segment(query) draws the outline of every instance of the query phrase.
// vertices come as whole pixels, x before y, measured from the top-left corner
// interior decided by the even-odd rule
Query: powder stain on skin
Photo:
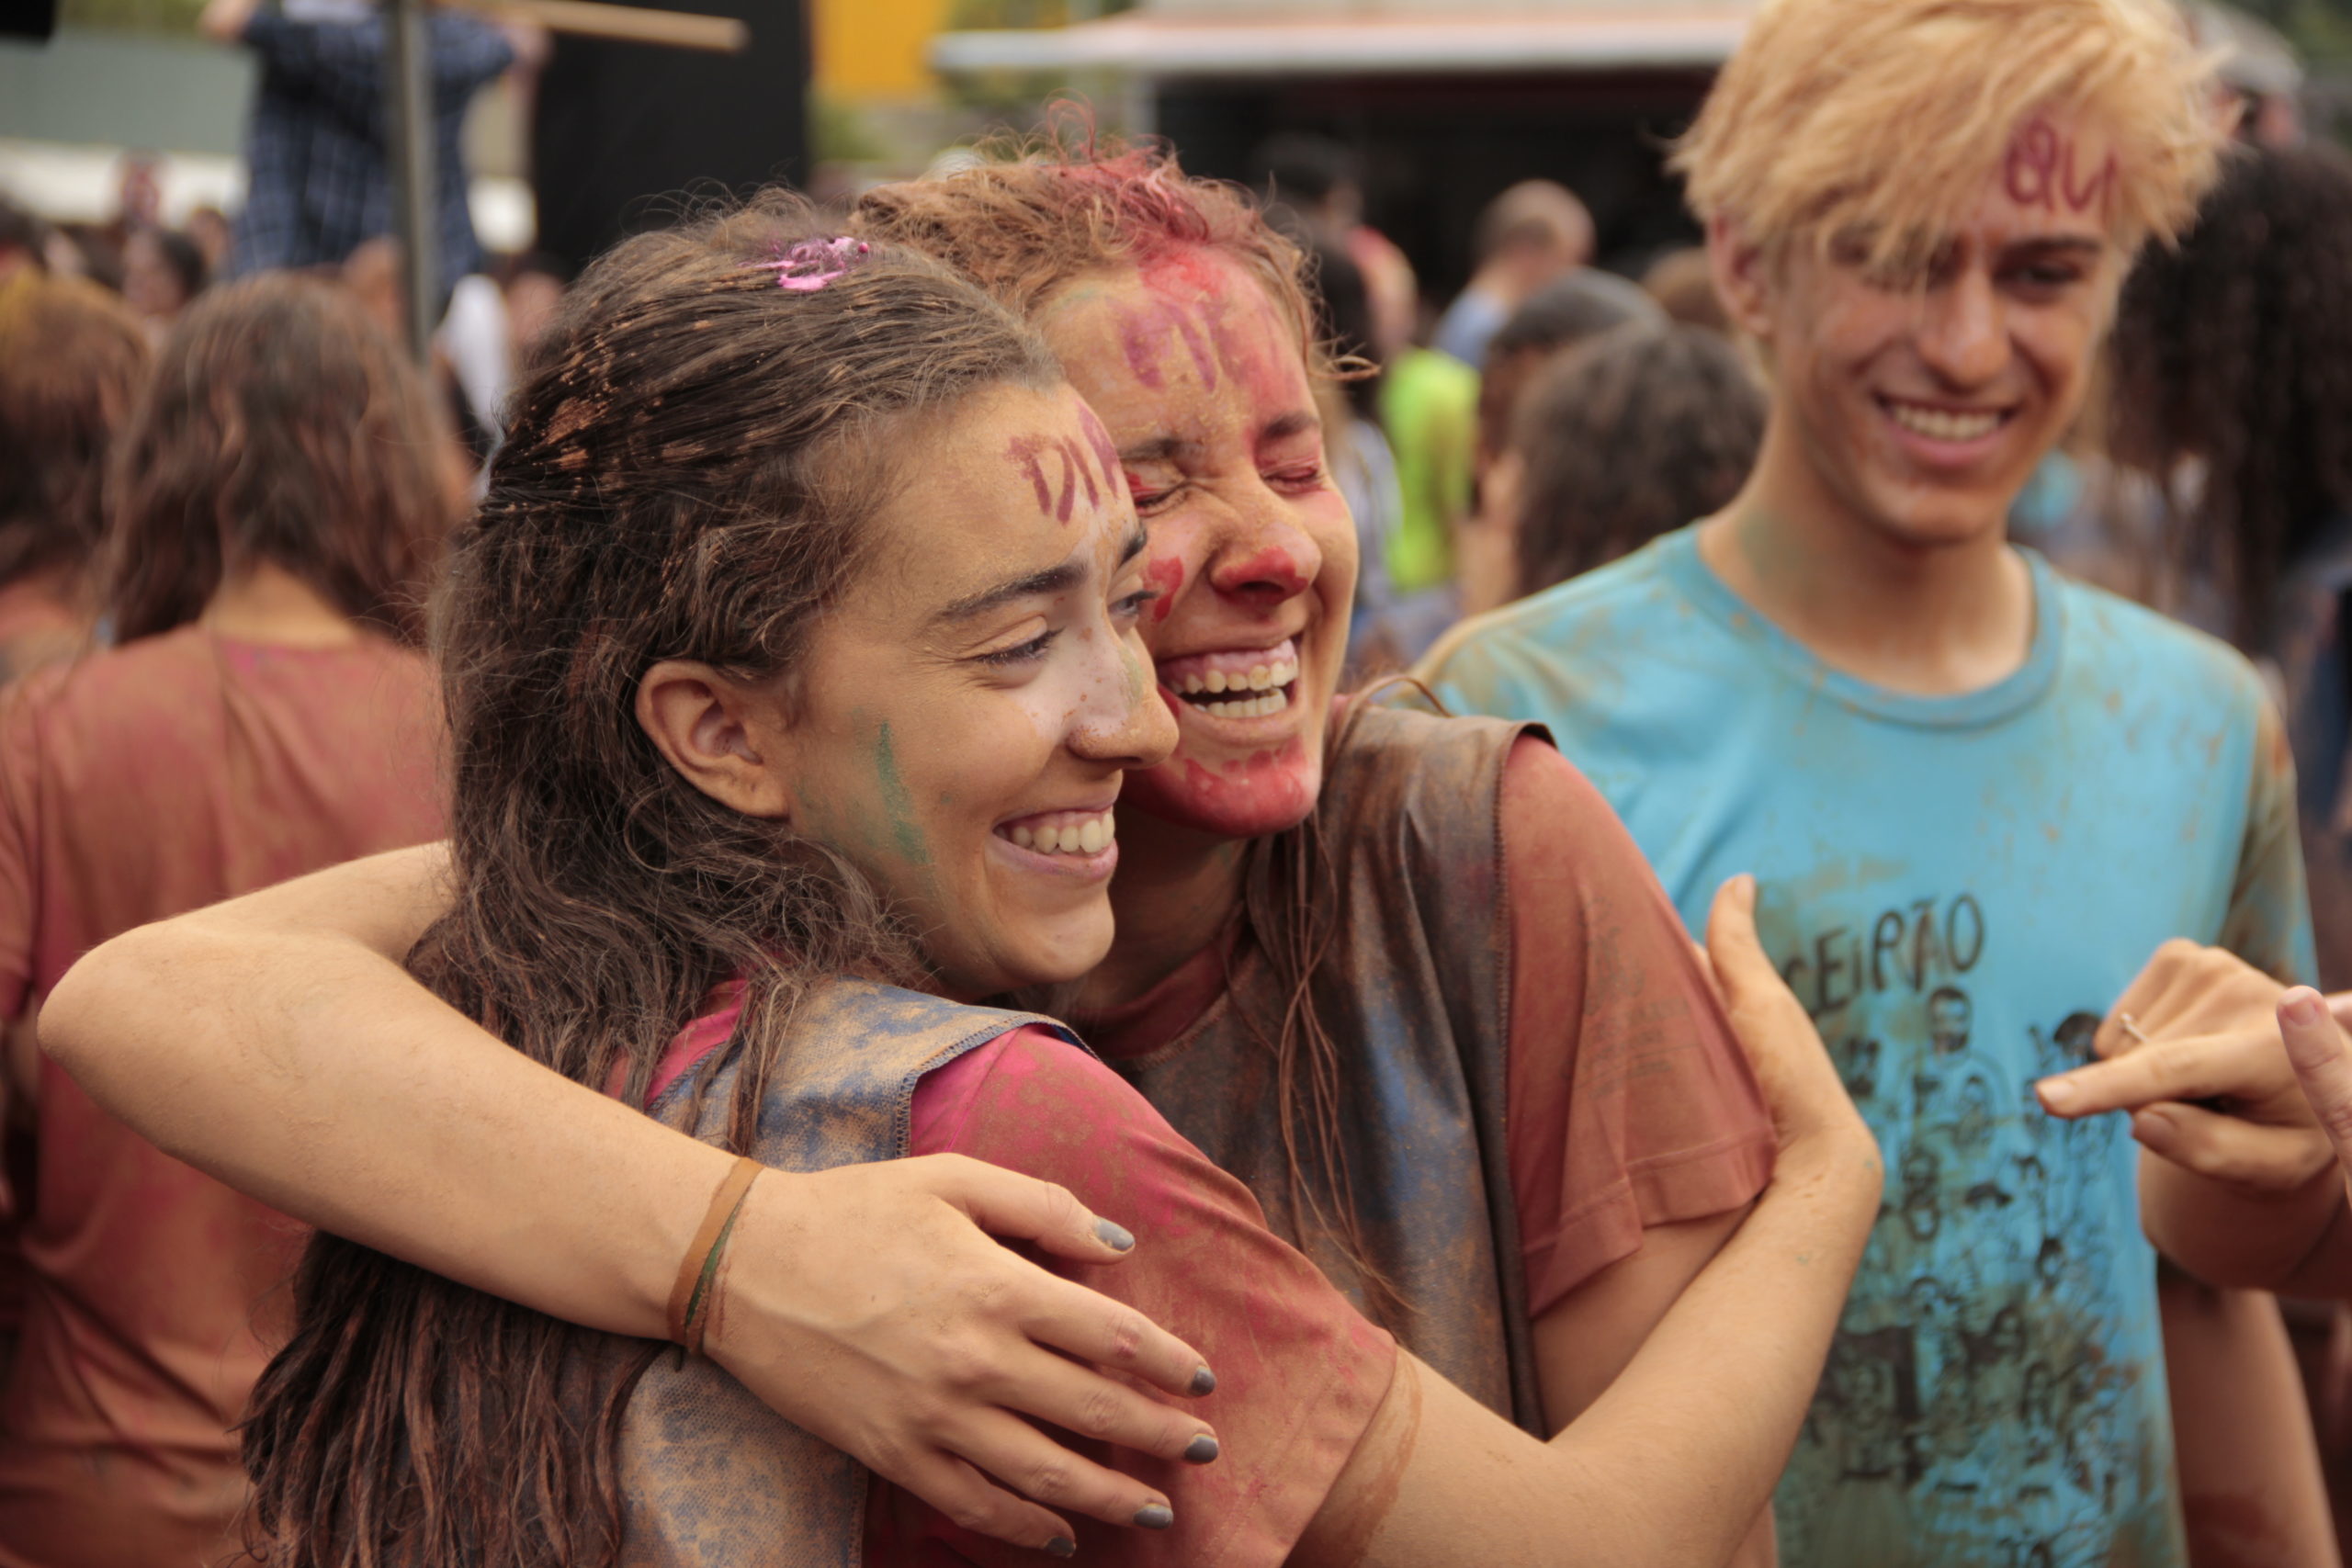
[[[1032,435],[1013,438],[1008,445],[1007,455],[1031,484],[1041,513],[1049,513],[1065,525],[1071,520],[1079,488],[1083,487],[1089,507],[1099,507],[1102,493],[1084,449],[1067,437]],[[1046,461],[1050,457],[1057,463],[1058,487],[1047,479]]]
[[[876,744],[876,771],[881,798],[898,852],[910,864],[928,867],[933,862],[923,833],[916,818],[912,796],[897,767],[889,723],[886,720],[880,726]]]
[[[1182,561],[1172,556],[1148,559],[1143,573],[1148,581],[1160,595],[1149,607],[1154,625],[1164,623],[1172,612],[1184,580],[1184,570]]]

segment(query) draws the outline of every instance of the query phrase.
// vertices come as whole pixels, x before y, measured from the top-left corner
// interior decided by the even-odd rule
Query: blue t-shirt
[[[2313,969],[2287,751],[2253,668],[2225,646],[2115,597],[2067,581],[2030,552],[2037,625],[2027,663],[1996,686],[1944,699],[1898,695],[1835,672],[1738,599],[1703,561],[1688,528],[1623,560],[1473,622],[1440,645],[1421,671],[1454,710],[1542,720],[1621,814],[1695,933],[1722,879],[1745,871],[1759,877],[1759,930],[1885,1148],[1887,1195],[1814,1404],[1777,1498],[1784,1562],[1822,1568],[1968,1563],[2028,1568],[2185,1563],[2152,1251],[2138,1225],[2134,1145],[2120,1116],[2063,1124],[2039,1112],[2031,1083],[2086,1059],[2098,1019],[2164,939],[2218,942],[2284,979]]]

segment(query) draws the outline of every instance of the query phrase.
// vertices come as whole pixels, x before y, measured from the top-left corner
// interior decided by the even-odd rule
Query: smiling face
[[[1129,802],[1159,819],[1225,839],[1250,838],[1292,827],[1310,811],[1321,786],[1324,726],[1342,666],[1357,568],[1354,526],[1325,465],[1321,424],[1296,333],[1246,267],[1215,252],[1187,249],[1131,271],[1092,275],[1063,288],[1034,318],[1090,405],[1101,415],[1152,539],[1145,574],[1161,593],[1143,623],[1162,699],[1179,725],[1177,750],[1167,763],[1130,781]]]
[[[966,998],[1075,978],[1098,963],[1112,941],[1107,886],[1118,857],[1113,810],[1126,769],[1150,766],[1166,757],[1174,729],[1152,688],[1136,624],[1151,596],[1143,578],[1143,535],[1100,427],[1069,388],[1043,392],[1011,387],[983,394],[908,441],[911,472],[878,517],[876,549],[820,631],[752,744],[775,759],[796,829],[840,852],[910,916],[944,994]]]
[[[2094,125],[2037,118],[2018,131],[2005,163],[1939,251],[1923,285],[1907,287],[1871,277],[1842,249],[1825,256],[1800,242],[1775,258],[1738,252],[1735,231],[1720,225],[1713,238],[1727,297],[1770,357],[1776,401],[1758,489],[1801,504],[1835,506],[1871,530],[1908,545],[1930,547],[1973,541],[2002,527],[2012,501],[2079,411],[2127,259],[2111,231],[2119,170],[2109,141]]]

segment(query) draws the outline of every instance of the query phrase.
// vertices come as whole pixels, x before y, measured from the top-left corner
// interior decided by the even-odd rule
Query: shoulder
[[[1336,731],[1317,818],[1324,832],[1351,844],[1349,855],[1381,858],[1388,852],[1372,846],[1453,846],[1464,854],[1493,846],[1494,820],[1508,760],[1522,737],[1536,731],[1528,724],[1487,717],[1443,715],[1369,700]]]
[[[1185,1139],[1139,1091],[1057,1027],[1030,1023],[1001,1031],[993,1038],[924,1074],[916,1090],[909,1150],[913,1155],[956,1153],[1063,1185],[1101,1212],[1169,1213],[1177,1209],[1214,1210],[1248,1227],[1262,1225],[1262,1216],[1246,1190]]]
[[[2045,581],[2053,581],[2064,616],[2067,662],[2075,678],[2134,686],[2140,695],[2171,704],[2208,708],[2219,700],[2251,718],[2267,704],[2267,686],[2251,661],[2229,643],[2108,591],[2052,573]]]
[[[1455,690],[1475,692],[1483,682],[1525,675],[1557,661],[1600,631],[1670,607],[1679,595],[1667,572],[1668,544],[1678,536],[1669,536],[1630,556],[1512,604],[1463,622],[1442,637],[1415,671],[1452,705]]]

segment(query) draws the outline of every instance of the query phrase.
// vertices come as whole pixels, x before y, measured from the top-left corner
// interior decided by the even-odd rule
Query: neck
[[[1118,933],[1112,950],[1101,964],[1080,983],[1072,1010],[1081,1015],[1104,1012],[1141,997],[1215,942],[1241,902],[1245,840],[1215,837],[1157,820],[1139,822],[1121,834],[1119,865],[1109,893]]]
[[[239,641],[293,647],[341,647],[356,643],[362,634],[357,625],[304,581],[273,563],[259,562],[227,575],[200,615],[198,623],[212,634]]]
[[[1917,696],[1952,695],[1990,686],[2016,672],[2030,656],[2035,619],[2030,575],[1996,521],[1964,539],[1917,544],[1876,525],[1822,484],[1776,420],[1750,483],[1725,512],[1702,525],[1699,546],[1702,558],[1736,593],[1832,669],[1874,685]]]

